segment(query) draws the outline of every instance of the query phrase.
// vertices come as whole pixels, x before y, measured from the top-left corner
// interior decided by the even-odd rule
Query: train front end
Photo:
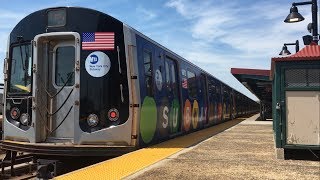
[[[120,154],[124,151],[122,147],[127,147],[128,152],[136,146],[132,138],[135,133],[132,128],[132,120],[130,120],[129,105],[130,101],[128,79],[128,70],[123,27],[123,23],[105,14],[89,9],[67,7],[69,8],[56,8],[41,10],[31,14],[20,21],[10,34],[4,71],[5,75],[4,114],[3,125],[4,129],[2,147],[3,149],[43,154],[68,155],[106,155],[111,152]],[[110,152],[105,149],[109,146]]]

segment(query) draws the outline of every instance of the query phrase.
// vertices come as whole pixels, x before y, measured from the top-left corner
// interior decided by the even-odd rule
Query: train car
[[[29,15],[20,21],[14,28],[10,34],[5,62],[4,117],[3,125],[4,129],[2,145],[2,149],[13,152],[19,151],[48,156],[109,156],[118,155],[181,135],[185,134],[241,116],[256,112],[258,108],[258,104],[196,66],[127,25],[108,15],[91,9],[72,7],[58,7],[40,10]]]

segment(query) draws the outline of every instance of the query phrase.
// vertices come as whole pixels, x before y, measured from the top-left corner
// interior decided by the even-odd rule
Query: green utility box
[[[316,45],[308,45],[300,51],[293,55],[285,57],[280,57],[272,58],[271,63],[271,72],[270,77],[273,83],[272,90],[272,102],[273,126],[278,158],[284,158],[286,150],[300,150],[304,149],[317,156],[319,155],[320,147],[320,64],[320,46]]]

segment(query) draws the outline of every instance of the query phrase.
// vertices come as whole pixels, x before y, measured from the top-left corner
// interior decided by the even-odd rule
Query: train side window
[[[152,53],[149,51],[145,50],[144,53],[144,69],[145,81],[147,96],[153,96],[152,79]]]
[[[196,98],[197,92],[197,86],[196,77],[195,73],[190,71],[190,70],[187,71],[188,85],[188,93],[190,98]]]
[[[183,77],[186,77],[187,76],[186,71],[187,70],[183,69],[181,71]]]
[[[74,84],[74,76],[75,56],[75,48],[72,46],[65,46],[61,47],[58,47],[55,52],[56,52],[55,65],[55,84],[58,86],[64,86],[66,83],[66,86],[73,86]]]

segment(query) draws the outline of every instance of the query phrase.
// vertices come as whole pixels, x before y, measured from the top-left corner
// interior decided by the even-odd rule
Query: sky
[[[270,69],[271,58],[277,56],[281,50],[284,43],[292,43],[299,39],[300,49],[304,47],[302,39],[302,36],[310,34],[307,30],[307,24],[311,22],[311,5],[298,6],[299,12],[306,18],[302,22],[290,24],[282,22],[288,14],[293,0],[201,0],[99,0],[34,0],[30,1],[26,0],[1,0],[0,13],[0,71],[3,72],[3,60],[5,56],[7,41],[10,32],[19,21],[30,13],[45,8],[61,6],[75,6],[95,9],[110,15],[139,31],[164,46],[200,67],[235,89],[241,92],[254,100],[258,99],[251,93],[239,82],[234,78],[230,72],[231,68]],[[295,52],[294,46],[287,47],[291,53]],[[0,84],[3,83],[3,74],[0,72]]]

